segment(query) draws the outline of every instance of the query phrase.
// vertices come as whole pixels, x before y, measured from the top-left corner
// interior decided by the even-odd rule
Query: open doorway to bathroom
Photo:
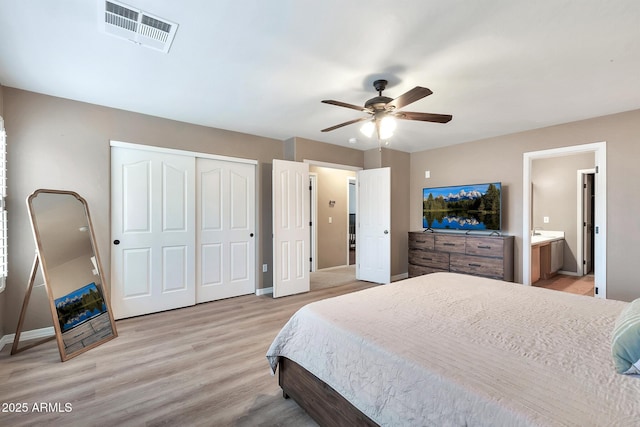
[[[606,142],[595,143],[524,153],[523,158],[523,249],[522,253],[523,283],[530,286],[535,272],[533,268],[535,260],[532,242],[535,232],[547,228],[556,231],[556,227],[563,232],[564,238],[571,241],[563,246],[569,249],[564,258],[564,264],[559,271],[567,283],[580,280],[585,281],[590,277],[584,275],[584,254],[591,258],[589,269],[592,275],[596,297],[606,298]],[[535,165],[544,163],[548,171],[553,171],[554,164],[561,164],[572,156],[577,157],[584,154],[593,155],[593,162],[585,172],[587,184],[591,182],[590,193],[583,192],[579,183],[578,187],[581,191],[571,190],[573,200],[566,214],[553,213],[557,203],[550,196],[560,187],[558,179],[550,179],[550,173],[540,172]],[[554,218],[563,219],[573,217],[573,225],[569,223],[554,224]],[[546,191],[550,194],[545,194],[546,205],[540,202],[536,208],[536,198]],[[565,182],[577,182],[567,176]],[[576,170],[583,169],[577,166],[572,173],[575,178]],[[590,223],[588,218],[592,218],[590,225],[584,226],[584,222]],[[544,180],[548,180],[549,185],[545,187]],[[585,232],[592,231],[585,238]],[[592,213],[587,212],[590,206]]]

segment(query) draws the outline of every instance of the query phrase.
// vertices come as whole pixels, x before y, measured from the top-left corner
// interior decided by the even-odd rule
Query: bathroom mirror
[[[57,342],[62,362],[116,337],[117,333],[111,309],[108,290],[105,286],[102,266],[95,242],[95,238],[88,207],[86,201],[75,192],[41,189],[28,196],[27,203],[37,250],[37,257],[34,268],[40,263],[51,310]]]

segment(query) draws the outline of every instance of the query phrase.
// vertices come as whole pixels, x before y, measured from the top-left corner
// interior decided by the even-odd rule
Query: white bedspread
[[[274,373],[279,355],[291,359],[327,383],[378,424],[386,426],[464,425],[489,426],[569,425],[582,426],[640,426],[640,378],[615,374],[610,351],[610,337],[616,317],[627,303],[588,297],[452,273],[436,273],[309,304],[298,311],[283,328],[268,350],[267,357]]]

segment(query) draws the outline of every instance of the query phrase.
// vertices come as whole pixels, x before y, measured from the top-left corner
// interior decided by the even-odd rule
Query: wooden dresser
[[[431,273],[447,271],[486,277],[509,281],[513,281],[514,236],[483,236],[447,233],[434,233],[433,232],[409,232],[409,277],[413,277]]]

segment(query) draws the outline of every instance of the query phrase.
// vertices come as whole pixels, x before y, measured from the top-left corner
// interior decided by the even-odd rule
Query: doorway
[[[356,173],[360,168],[343,165],[311,161],[305,161],[310,167],[309,179],[310,209],[310,272],[311,290],[321,289],[355,281],[355,264],[349,264],[350,226],[350,213],[356,213],[350,208],[351,202],[349,187],[355,188]],[[353,182],[353,186],[348,185]]]
[[[594,193],[595,200],[593,206],[594,216],[593,263],[596,298],[606,298],[606,187],[606,142],[594,143],[523,153],[523,209],[522,236],[523,240],[522,261],[522,282],[526,285],[531,285],[531,251],[532,209],[531,172],[533,160],[564,156],[574,154],[593,152],[595,160],[594,187],[598,194]]]
[[[347,184],[348,192],[348,243],[348,256],[347,265],[355,265],[356,261],[356,250],[357,245],[356,234],[357,203],[356,190],[356,177],[350,177]]]
[[[595,243],[595,234],[594,234],[596,194],[595,187],[595,169],[582,169],[577,171],[577,193],[578,197],[577,214],[577,220],[578,251],[577,257],[580,262],[578,266],[578,274],[582,276],[594,273]]]

